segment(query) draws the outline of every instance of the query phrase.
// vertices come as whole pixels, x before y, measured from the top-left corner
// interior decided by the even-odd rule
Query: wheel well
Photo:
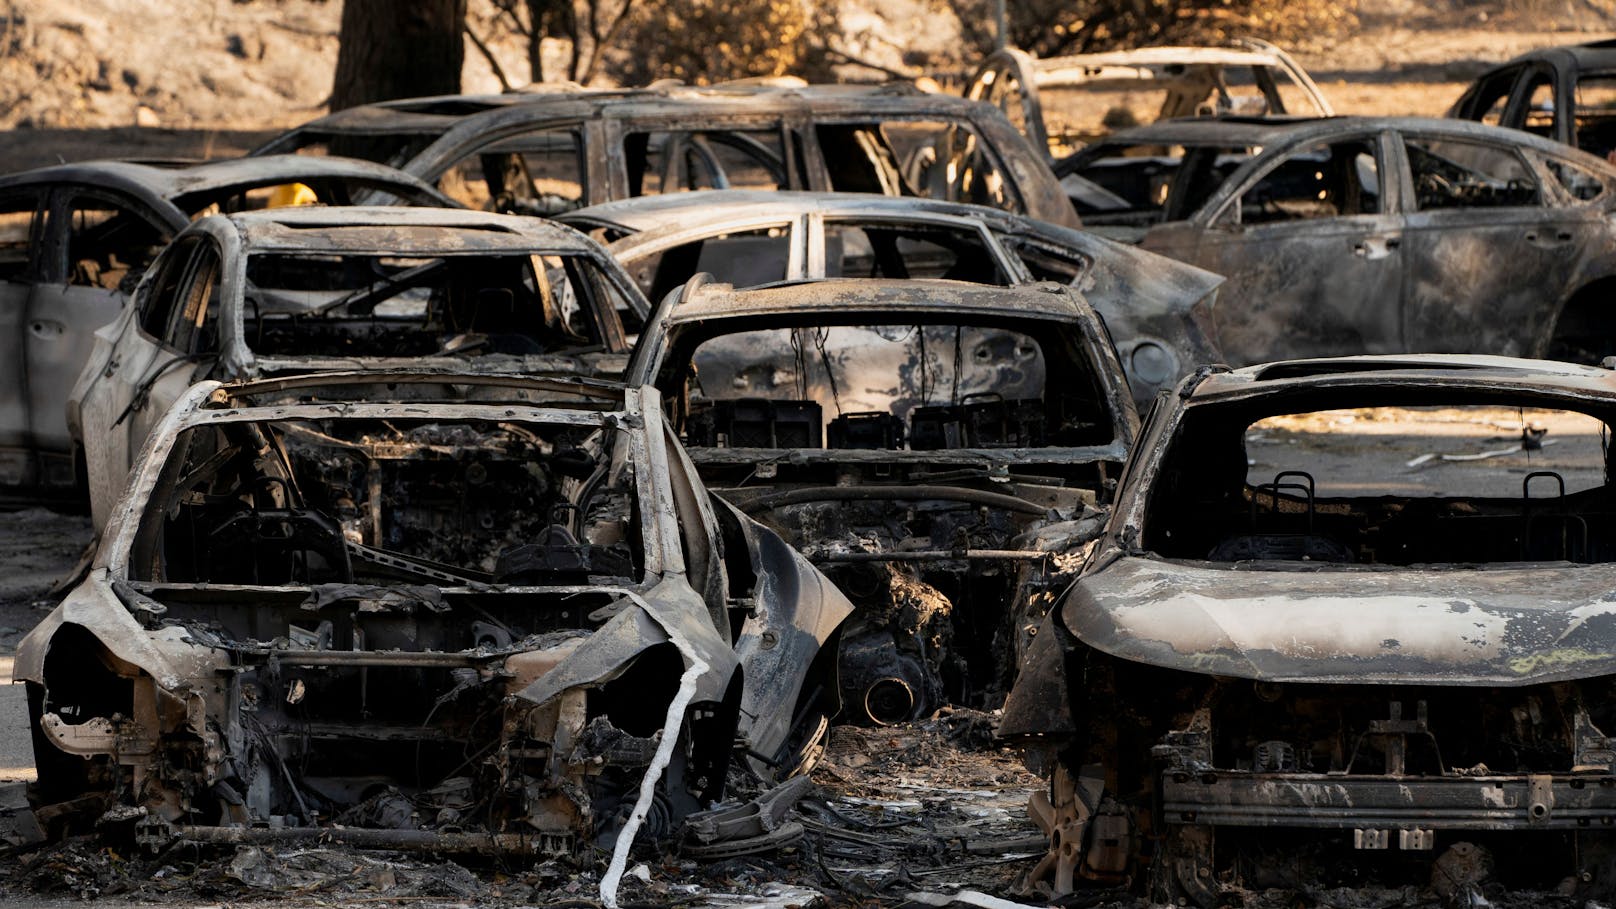
[[[1616,276],[1596,280],[1578,289],[1562,307],[1545,353],[1549,358],[1597,365],[1604,357],[1616,355]]]

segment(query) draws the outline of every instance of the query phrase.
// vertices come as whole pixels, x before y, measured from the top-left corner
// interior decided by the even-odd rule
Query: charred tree
[[[332,111],[370,102],[401,98],[458,93],[464,56],[463,35],[467,0],[344,0],[340,30],[340,44],[330,104]]]

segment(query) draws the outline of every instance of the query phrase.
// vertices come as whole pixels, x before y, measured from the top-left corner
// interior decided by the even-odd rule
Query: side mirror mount
[[[1238,196],[1220,212],[1214,218],[1208,227],[1214,229],[1227,232],[1236,233],[1243,229],[1241,214],[1241,200]]]

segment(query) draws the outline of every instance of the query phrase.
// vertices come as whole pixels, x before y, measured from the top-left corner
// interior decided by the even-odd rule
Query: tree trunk
[[[532,82],[546,82],[548,74],[544,70],[542,58],[542,42],[545,37],[567,40],[576,44],[578,39],[575,15],[572,0],[527,0],[531,28],[529,50],[529,58]]]
[[[401,98],[458,93],[464,55],[463,34],[467,0],[344,0],[340,30],[340,43],[330,104],[332,111],[371,102]]]

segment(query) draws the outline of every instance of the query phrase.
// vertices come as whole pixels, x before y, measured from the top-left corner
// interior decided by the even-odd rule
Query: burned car
[[[1039,59],[1019,49],[1007,48],[991,54],[973,74],[965,95],[997,105],[1038,149],[1056,158],[1069,154],[1115,130],[1167,119],[1215,116],[1332,116],[1333,110],[1313,80],[1297,62],[1277,46],[1257,39],[1238,39],[1226,47],[1153,47]]]
[[[1191,377],[1153,413],[1130,460],[1104,533],[1078,578],[1034,637],[998,729],[1051,774],[1051,790],[1034,797],[1033,814],[1050,834],[1052,848],[1033,874],[1050,891],[1133,882],[1160,901],[1209,907],[1240,889],[1318,892],[1335,886],[1432,887],[1447,906],[1488,906],[1500,888],[1608,902],[1616,887],[1616,749],[1605,731],[1616,727],[1616,615],[1608,432],[1616,413],[1616,373],[1597,367],[1493,357],[1428,355],[1286,362]]]
[[[1448,112],[1448,116],[1523,130],[1569,145],[1608,160],[1616,148],[1616,41],[1607,40],[1578,45],[1536,49],[1482,73]]]
[[[1097,533],[1099,516],[1138,424],[1120,366],[1099,320],[1073,289],[1055,284],[994,287],[939,280],[820,280],[739,290],[698,277],[663,302],[642,336],[628,371],[632,383],[655,383],[671,406],[671,419],[711,491],[778,531],[837,583],[857,608],[840,634],[839,669],[846,720],[886,724],[924,716],[946,703],[992,708],[1007,690],[1027,626],[1034,626],[1075,561],[1066,554]]]
[[[596,237],[629,272],[648,300],[659,300],[700,272],[736,287],[829,277],[940,278],[999,286],[1050,281],[1074,287],[1104,321],[1116,345],[1137,402],[1145,403],[1200,364],[1222,362],[1212,333],[1212,307],[1220,277],[1072,229],[981,206],[841,193],[761,192],[730,190],[647,197],[592,206],[557,218]],[[636,331],[646,313],[623,313],[625,328]]]
[[[705,88],[673,87],[626,92],[588,90],[532,96],[502,96],[499,104],[471,103],[456,115],[450,98],[351,107],[297,128],[261,147],[259,154],[330,148],[365,156],[363,144],[374,143],[379,158],[435,185],[470,208],[548,216],[615,199],[701,189],[743,189],[865,192],[989,205],[1059,224],[1078,226],[1044,160],[993,106],[900,86],[732,84]],[[390,142],[392,122],[407,141]],[[432,101],[430,114],[410,109]]]
[[[64,411],[66,395],[92,352],[94,332],[115,318],[144,269],[167,242],[193,220],[211,212],[229,212],[286,203],[344,205],[371,195],[413,205],[450,206],[457,204],[404,173],[365,161],[280,156],[167,167],[133,162],[99,161],[47,167],[0,177],[0,353],[0,499],[70,499],[82,496],[83,471],[75,462]]]
[[[450,210],[357,207],[290,209],[203,218],[181,234],[152,266],[121,318],[98,335],[97,347],[68,400],[68,423],[85,459],[94,524],[101,527],[150,428],[193,382],[206,378],[234,380],[337,369],[425,366],[457,370],[615,376],[626,363],[627,345],[615,313],[639,292],[599,245],[567,227],[536,219]]]
[[[806,708],[830,683],[813,658],[851,608],[839,592],[774,535],[707,493],[665,423],[656,391],[576,379],[387,372],[300,376],[227,386],[205,381],[189,389],[154,432],[85,580],[20,643],[12,674],[26,685],[38,775],[31,797],[43,833],[125,832],[143,843],[318,844],[523,856],[582,856],[597,845],[623,855],[636,836],[659,842],[683,819],[721,796],[736,747],[761,770],[783,777],[801,768],[824,723]]]
[[[1430,352],[1541,356],[1593,363],[1616,350],[1604,311],[1616,280],[1616,228],[1609,214],[1616,203],[1616,167],[1557,143],[1515,131],[1454,120],[1341,117],[1306,122],[1178,120],[1117,133],[1056,165],[1088,229],[1227,276],[1214,319],[1220,345],[1230,364],[1243,365],[1299,357]]]

